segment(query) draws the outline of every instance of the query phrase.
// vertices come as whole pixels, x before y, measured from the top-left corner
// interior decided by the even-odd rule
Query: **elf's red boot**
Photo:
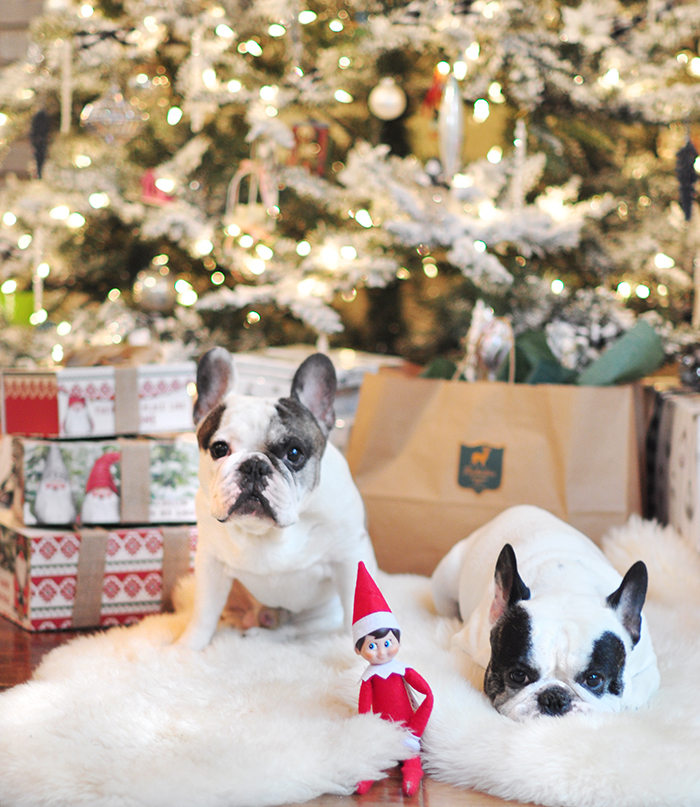
[[[403,793],[407,796],[412,796],[418,791],[423,774],[420,757],[418,756],[402,762],[402,785]]]

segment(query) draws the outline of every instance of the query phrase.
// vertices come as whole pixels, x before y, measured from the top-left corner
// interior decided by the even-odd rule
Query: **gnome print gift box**
[[[13,511],[16,518],[30,525],[195,523],[194,500],[198,484],[197,474],[199,453],[193,434],[186,434],[166,439],[120,438],[108,441],[52,441],[6,436],[0,437],[0,504]]]

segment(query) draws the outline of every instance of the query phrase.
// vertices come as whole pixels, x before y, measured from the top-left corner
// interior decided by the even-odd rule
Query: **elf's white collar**
[[[365,681],[376,675],[385,679],[394,673],[404,676],[407,668],[406,665],[398,661],[394,658],[388,662],[378,665],[369,664],[362,676],[361,680]]]

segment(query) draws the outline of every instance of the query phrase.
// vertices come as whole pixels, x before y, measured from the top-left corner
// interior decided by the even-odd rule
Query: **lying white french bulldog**
[[[255,598],[269,607],[286,609],[292,613],[285,630],[299,633],[332,629],[351,624],[355,581],[359,560],[376,571],[374,552],[366,529],[364,507],[343,455],[327,439],[335,421],[334,404],[337,380],[332,362],[321,353],[308,357],[295,373],[289,398],[276,399],[239,395],[234,392],[234,362],[228,350],[214,347],[199,360],[194,415],[200,452],[200,485],[196,497],[198,541],[195,563],[195,598],[192,618],[179,642],[200,650],[211,642],[234,579],[239,580]]]
[[[646,595],[648,570],[642,561],[635,563],[622,579],[597,546],[583,534],[546,511],[531,505],[510,508],[454,546],[440,563],[432,576],[432,593],[438,613],[460,617],[465,624],[452,640],[483,672],[483,690],[500,713],[517,720],[543,715],[557,716],[577,712],[614,712],[643,706],[660,685],[656,658],[642,610]]]

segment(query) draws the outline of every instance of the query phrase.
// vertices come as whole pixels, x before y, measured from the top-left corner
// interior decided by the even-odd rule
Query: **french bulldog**
[[[483,690],[498,711],[514,720],[588,712],[614,712],[642,707],[658,688],[660,675],[643,611],[648,579],[645,563],[637,561],[622,579],[597,546],[583,534],[545,510],[525,505],[508,509],[451,548],[435,570],[431,582],[434,602],[439,613],[461,618],[464,626],[455,635],[452,644],[466,653],[474,671],[483,674]]]
[[[211,642],[235,578],[264,606],[290,611],[284,630],[292,636],[351,625],[356,570],[359,561],[376,570],[375,555],[366,529],[363,503],[342,453],[327,439],[335,421],[334,404],[337,382],[333,363],[321,353],[308,357],[295,372],[289,397],[277,399],[236,394],[234,360],[228,351],[217,346],[199,360],[197,375],[197,396],[193,413],[200,450],[199,487],[196,497],[198,543],[195,560],[195,591],[192,617],[179,642],[194,649],[203,649]]]

